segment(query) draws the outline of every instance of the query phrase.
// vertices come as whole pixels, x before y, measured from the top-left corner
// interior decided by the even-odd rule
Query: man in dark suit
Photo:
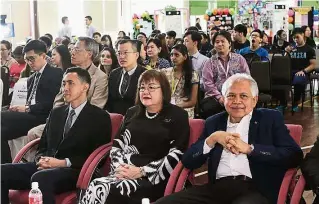
[[[220,113],[211,117],[206,120],[204,131],[200,139],[194,144],[190,148],[183,156],[182,162],[185,167],[191,169],[195,169],[200,167],[208,160],[208,165],[209,183],[202,186],[197,186],[161,199],[156,204],[174,204],[178,203],[189,204],[258,204],[270,203],[273,204],[277,203],[277,198],[281,183],[285,173],[288,169],[299,165],[303,157],[302,151],[290,135],[280,112],[274,110],[262,109],[254,109],[258,100],[258,90],[257,83],[249,75],[243,74],[236,74],[227,79],[222,88],[222,93],[225,101],[224,104],[227,112]]]
[[[7,112],[1,112],[1,144],[2,150],[1,159],[2,159],[1,163],[10,163],[11,159],[10,150],[7,141],[13,139],[26,135],[30,129],[40,124],[44,123],[50,112],[54,99],[58,92],[60,87],[63,74],[61,69],[54,68],[47,64],[45,57],[46,57],[46,45],[42,42],[38,40],[32,40],[23,49],[24,57],[28,64],[35,72],[28,78],[27,85],[28,91],[26,104],[23,106],[11,106]]]
[[[318,204],[319,202],[319,136],[316,142],[311,150],[306,156],[304,160],[302,166],[301,164],[301,169],[307,183],[307,188],[313,190],[313,191],[316,195],[316,198],[313,204]]]
[[[118,42],[118,50],[117,54],[119,63],[121,67],[114,70],[110,73],[109,82],[109,96],[106,107],[107,110],[112,113],[118,113],[124,115],[130,107],[134,106],[135,102],[137,87],[138,80],[140,76],[146,69],[143,67],[138,65],[137,60],[139,56],[137,45],[137,41],[131,40],[122,40]]]
[[[34,162],[27,163],[5,164],[1,165],[1,182],[2,188],[1,203],[5,204],[9,203],[8,196],[9,189],[30,189],[30,182],[38,182],[43,195],[43,203],[50,204],[55,204],[54,195],[76,189],[76,184],[80,170],[88,156],[98,147],[110,141],[111,131],[111,122],[109,114],[97,107],[90,104],[87,100],[87,93],[89,89],[91,81],[89,73],[85,70],[80,68],[71,68],[67,70],[63,79],[64,95],[65,99],[70,105],[54,108],[51,112],[43,134],[41,138],[37,154]]]

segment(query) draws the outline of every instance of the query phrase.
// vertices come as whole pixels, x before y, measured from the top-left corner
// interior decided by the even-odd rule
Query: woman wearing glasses
[[[108,76],[109,76],[110,72],[115,69],[119,67],[119,66],[116,54],[114,50],[112,48],[108,47],[104,47],[104,48],[100,53],[100,63],[98,67],[101,70]]]
[[[174,65],[174,67],[169,68],[160,70],[165,73],[168,79],[171,86],[172,98],[171,103],[176,105],[186,110],[188,113],[189,118],[194,118],[194,109],[197,102],[198,91],[199,83],[199,77],[196,71],[193,70],[191,59],[189,57],[188,52],[186,46],[182,44],[174,45],[171,52],[171,60]]]
[[[1,66],[5,66],[9,68],[10,69],[13,64],[18,64],[16,60],[12,57],[11,58],[12,45],[9,41],[3,40],[1,42],[1,57],[0,62],[1,60]]]
[[[148,70],[141,75],[138,84],[139,89],[137,94],[136,101],[137,105],[129,109],[125,115],[125,119],[117,135],[114,140],[110,154],[111,164],[111,169],[108,176],[92,180],[86,192],[82,192],[80,203],[83,204],[104,203],[111,204],[126,203],[139,204],[142,198],[146,197],[153,201],[163,196],[168,179],[172,170],[178,163],[184,151],[187,147],[189,135],[189,126],[187,114],[184,110],[174,105],[170,104],[171,96],[170,84],[163,73],[153,70]]]

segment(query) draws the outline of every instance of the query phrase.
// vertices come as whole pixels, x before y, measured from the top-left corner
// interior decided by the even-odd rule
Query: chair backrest
[[[300,204],[301,199],[303,194],[306,183],[305,179],[304,179],[303,175],[301,175],[295,187],[292,195],[290,204]]]
[[[110,114],[112,129],[111,140],[112,142],[119,129],[122,123],[124,117],[121,114],[111,113]]]
[[[264,61],[252,61],[250,71],[252,78],[254,78],[258,85],[259,91],[262,93],[267,93],[271,92],[271,77],[270,72],[271,74],[270,66],[270,62]]]
[[[291,85],[291,59],[289,55],[283,56],[273,55],[271,63],[271,73],[272,85]]]
[[[205,121],[201,119],[189,119],[190,131],[190,135],[188,147],[197,141],[201,135],[203,131],[205,123]]]
[[[287,127],[290,132],[290,134],[297,144],[300,146],[301,139],[302,135],[302,131],[303,129],[301,125],[290,124],[286,124]]]
[[[245,59],[249,67],[250,67],[252,62],[255,61],[261,61],[261,57],[254,52],[249,52],[251,53],[244,54],[243,56]]]

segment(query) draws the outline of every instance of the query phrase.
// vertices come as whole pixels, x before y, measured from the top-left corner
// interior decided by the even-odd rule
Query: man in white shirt
[[[156,204],[173,204],[177,203],[190,204],[276,204],[281,183],[285,173],[290,168],[298,167],[303,158],[303,154],[300,148],[291,137],[280,112],[268,109],[254,109],[258,100],[258,89],[256,81],[250,76],[246,74],[235,74],[226,80],[222,88],[222,92],[224,99],[224,105],[227,112],[220,113],[210,117],[206,121],[203,133],[197,142],[191,146],[189,150],[183,156],[182,162],[185,167],[189,169],[195,169],[200,167],[208,161],[208,169],[209,183],[201,186],[196,186],[169,196],[163,198],[156,202]]]
[[[86,36],[92,38],[93,38],[93,34],[96,32],[96,28],[94,26],[93,28],[92,22],[92,18],[91,16],[87,16],[85,17],[86,31]]]
[[[63,16],[61,20],[63,24],[63,27],[59,30],[58,35],[58,37],[63,38],[65,36],[70,37],[68,38],[72,38],[72,30],[70,26],[69,25],[69,20],[67,16]]]

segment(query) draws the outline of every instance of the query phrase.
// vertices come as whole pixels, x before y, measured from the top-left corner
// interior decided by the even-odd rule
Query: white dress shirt
[[[47,63],[37,72],[40,73],[39,79],[37,83],[38,84],[33,84],[33,88],[31,90],[34,88],[36,89],[34,94],[33,95],[31,100],[31,104],[29,105],[34,105],[36,104],[36,100],[34,99],[36,99],[37,89],[39,83],[42,76],[42,74],[44,70],[45,66],[46,68]],[[34,78],[34,83],[36,79],[37,78]]]
[[[120,82],[119,86],[119,90],[118,88],[120,95],[121,93],[121,87],[125,73],[126,73],[125,69],[123,68]],[[128,74],[129,76],[133,75],[137,67],[137,64],[136,67],[129,71],[128,70]],[[129,88],[129,85],[128,86]]]
[[[81,104],[81,105],[74,109],[75,114],[72,119],[72,123],[71,127],[72,127],[78,117],[85,105],[86,105],[87,101],[86,101]],[[72,164],[69,159],[70,158],[66,158],[67,167],[71,167]],[[69,106],[69,110],[68,115],[70,114],[71,110],[73,110],[72,106],[70,104]]]
[[[203,68],[205,63],[209,58],[199,53],[199,51],[193,55],[192,56],[192,62],[193,68],[198,74],[200,78],[200,84],[202,88],[203,86],[202,74],[202,70]]]
[[[248,159],[246,154],[242,154],[236,155],[230,152],[226,149],[223,149],[223,150],[217,171],[216,175],[216,179],[229,176],[235,176],[244,175],[248,177],[252,178]],[[248,143],[248,137],[250,121],[252,116],[252,112],[251,111],[248,115],[244,116],[240,122],[241,123],[231,123],[228,117],[227,128],[226,132],[233,133],[237,133],[241,136],[240,137],[244,142]],[[207,138],[204,143],[203,151],[203,155],[209,153],[212,148],[209,147],[206,142]]]

